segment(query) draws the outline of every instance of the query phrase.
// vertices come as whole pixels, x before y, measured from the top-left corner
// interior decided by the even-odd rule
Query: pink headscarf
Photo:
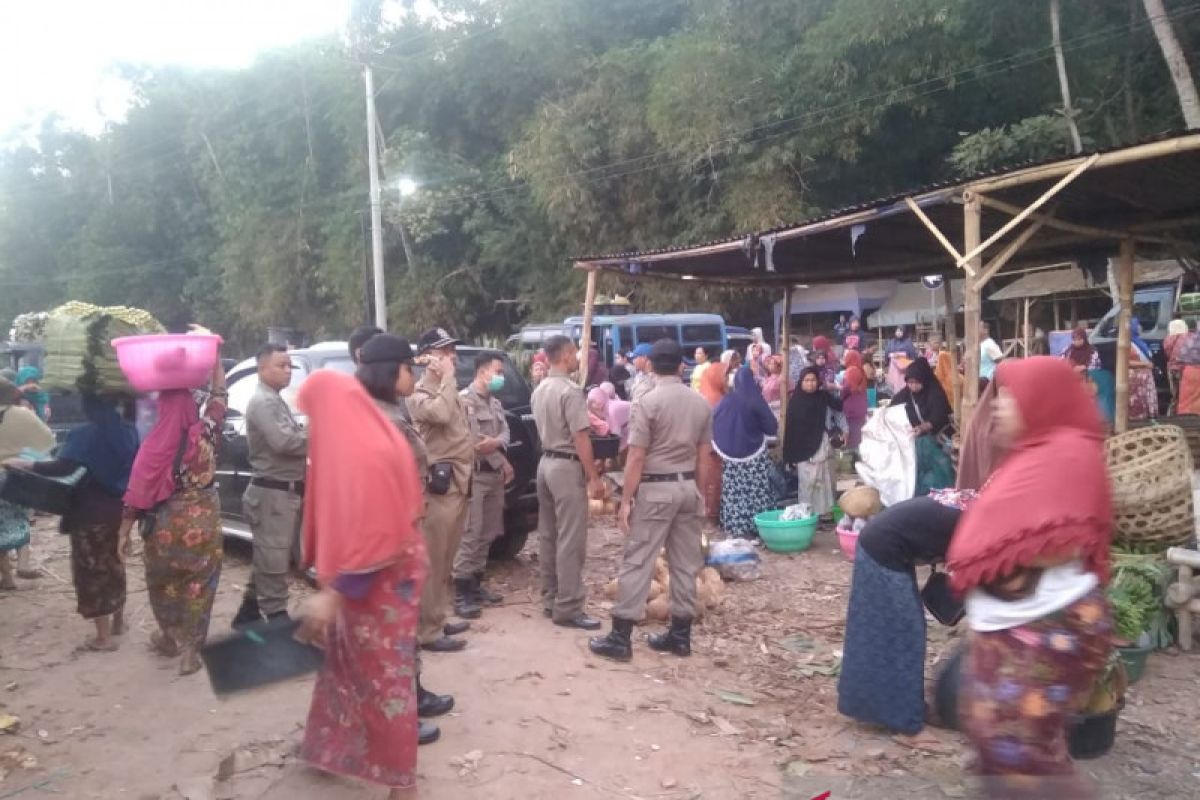
[[[609,434],[607,407],[609,403],[609,396],[601,387],[597,386],[590,390],[587,396],[587,408],[592,431],[595,435],[604,436]]]
[[[194,457],[203,428],[197,404],[190,390],[168,390],[160,393],[157,402],[157,421],[140,447],[134,460],[124,500],[125,505],[143,511],[151,511],[175,492],[175,461],[182,439],[186,436],[185,449],[181,463],[186,463]]]
[[[619,399],[616,393],[615,386],[610,382],[604,382],[598,388],[604,392],[608,398],[607,407],[607,425],[610,434],[621,436],[622,445],[626,442],[628,435],[628,429],[632,403]]]

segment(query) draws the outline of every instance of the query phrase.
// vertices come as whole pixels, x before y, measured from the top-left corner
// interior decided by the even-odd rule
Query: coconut
[[[838,504],[845,514],[856,519],[865,519],[879,513],[882,509],[879,491],[873,487],[859,486],[845,492],[839,499]]]

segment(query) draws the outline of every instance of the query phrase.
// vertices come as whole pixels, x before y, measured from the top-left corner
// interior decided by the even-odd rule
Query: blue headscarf
[[[34,406],[34,410],[38,417],[44,421],[49,403],[49,394],[44,391],[23,391],[22,392],[26,400]],[[20,389],[25,384],[31,382],[39,382],[43,379],[41,370],[37,366],[27,365],[17,370],[15,383]]]
[[[720,453],[730,458],[745,458],[755,454],[763,444],[765,436],[774,435],[778,428],[778,423],[758,386],[750,367],[744,366],[736,372],[733,390],[724,396],[715,409],[713,419],[713,441]]]
[[[1139,320],[1136,316],[1131,316],[1130,323],[1131,340],[1133,345],[1137,348],[1148,361],[1152,360],[1152,353],[1148,344],[1141,336],[1141,328]]]
[[[74,461],[86,467],[91,479],[111,495],[122,496],[126,490],[130,472],[140,443],[136,427],[124,421],[111,401],[91,394],[82,397],[83,409],[89,421],[71,431],[60,454],[62,458]]]

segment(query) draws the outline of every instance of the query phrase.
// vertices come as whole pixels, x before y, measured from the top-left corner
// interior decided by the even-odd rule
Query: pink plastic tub
[[[839,528],[837,531],[840,548],[848,560],[854,561],[859,533],[852,530]]]
[[[153,334],[112,339],[120,367],[134,389],[143,392],[198,388],[208,383],[217,360],[222,337],[206,334]]]

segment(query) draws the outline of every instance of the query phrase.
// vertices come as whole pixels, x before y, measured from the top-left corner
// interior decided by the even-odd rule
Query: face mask
[[[490,392],[496,392],[501,390],[505,384],[505,379],[503,375],[494,375],[488,379],[488,388]]]

